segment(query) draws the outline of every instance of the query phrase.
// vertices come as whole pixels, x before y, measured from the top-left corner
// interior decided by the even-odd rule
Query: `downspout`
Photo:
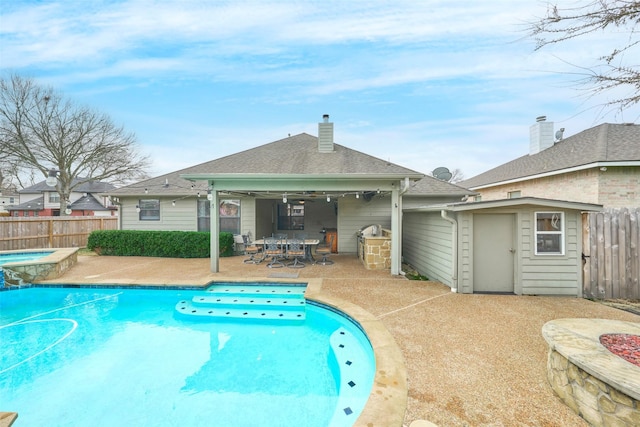
[[[449,211],[443,209],[441,212],[441,217],[453,225],[452,238],[452,253],[453,257],[452,264],[452,283],[451,292],[457,292],[458,284],[458,279],[457,275],[458,269],[458,248],[457,250],[458,242],[458,224],[456,219],[448,216]]]

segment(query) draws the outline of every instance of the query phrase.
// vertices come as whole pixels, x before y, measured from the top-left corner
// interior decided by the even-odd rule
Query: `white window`
[[[521,196],[521,191],[517,190],[519,191],[509,191],[507,195],[509,199],[518,198],[522,197]]]
[[[59,193],[55,192],[49,192],[49,203],[60,203],[60,197]]]
[[[160,220],[160,199],[140,199],[139,203],[136,207],[139,213],[139,220],[142,221],[150,220],[154,221],[156,220]]]
[[[536,244],[535,255],[564,255],[564,216],[563,212],[535,212],[535,226]]]

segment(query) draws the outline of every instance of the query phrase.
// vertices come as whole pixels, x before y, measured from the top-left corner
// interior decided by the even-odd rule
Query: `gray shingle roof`
[[[510,180],[587,165],[600,162],[611,162],[640,161],[640,125],[630,124],[611,124],[605,123],[583,131],[559,142],[553,146],[536,154],[523,156],[459,183],[466,188],[475,188]]]
[[[443,195],[460,196],[478,194],[467,189],[451,183],[437,179],[431,176],[426,176],[422,179],[411,183],[410,187],[405,196],[439,196]]]
[[[303,133],[244,151],[130,185],[109,192],[110,195],[143,194],[146,187],[149,195],[181,195],[192,194],[196,191],[206,191],[208,184],[204,181],[191,182],[179,177],[184,174],[236,174],[240,175],[257,174],[297,175],[310,174],[339,174],[348,177],[367,176],[381,174],[396,174],[400,178],[407,176],[421,176],[421,173],[334,143],[334,152],[322,153],[318,151],[318,137]]]
[[[80,198],[72,203],[71,202],[70,208],[73,210],[98,211],[106,211],[110,209],[104,206],[91,194],[87,194],[87,195]]]
[[[82,193],[99,193],[108,191],[116,188],[115,186],[109,183],[100,181],[87,181],[80,184],[72,190],[73,192]],[[26,187],[18,192],[22,194],[26,194],[41,193],[47,191],[55,191],[55,188],[47,185],[45,181],[41,181],[29,187]],[[84,180],[87,178],[77,178],[73,180],[72,186],[79,182]]]

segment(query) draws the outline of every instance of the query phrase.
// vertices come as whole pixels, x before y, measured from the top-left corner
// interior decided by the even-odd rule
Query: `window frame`
[[[160,221],[160,199],[138,199],[138,209],[139,207],[138,217],[139,221]],[[145,205],[149,204],[153,203],[158,207],[146,207]],[[153,216],[153,212],[157,212],[157,214]]]
[[[48,195],[48,203],[60,203],[60,194],[57,192],[49,192]]]
[[[305,204],[283,203],[277,203],[277,230],[288,230],[303,231],[305,228]]]
[[[534,214],[534,243],[535,241],[534,254],[537,256],[565,256],[565,251],[566,234],[565,225],[565,213],[561,211],[536,211]],[[552,223],[554,219],[553,215],[559,215],[559,222],[560,228],[558,231],[550,230],[539,230],[539,220],[538,216],[541,214],[552,215],[551,219]],[[559,236],[559,240],[558,244],[559,248],[559,252],[549,251],[541,251],[540,248],[541,237],[545,236]]]
[[[241,234],[241,199],[220,199],[218,208],[219,210],[219,228],[220,232],[228,232],[234,234]],[[236,223],[235,228],[228,227],[227,224]]]

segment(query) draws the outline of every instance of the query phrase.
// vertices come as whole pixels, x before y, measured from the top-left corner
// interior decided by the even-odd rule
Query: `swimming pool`
[[[206,294],[196,290],[163,290],[30,287],[16,291],[0,292],[0,401],[3,409],[20,413],[15,426],[48,425],[84,426],[89,425],[184,426],[219,425],[242,426],[304,426],[352,425],[368,399],[375,371],[375,363],[369,342],[358,326],[342,315],[315,304],[307,305],[305,322],[266,322],[185,318],[175,311],[176,303]]]

